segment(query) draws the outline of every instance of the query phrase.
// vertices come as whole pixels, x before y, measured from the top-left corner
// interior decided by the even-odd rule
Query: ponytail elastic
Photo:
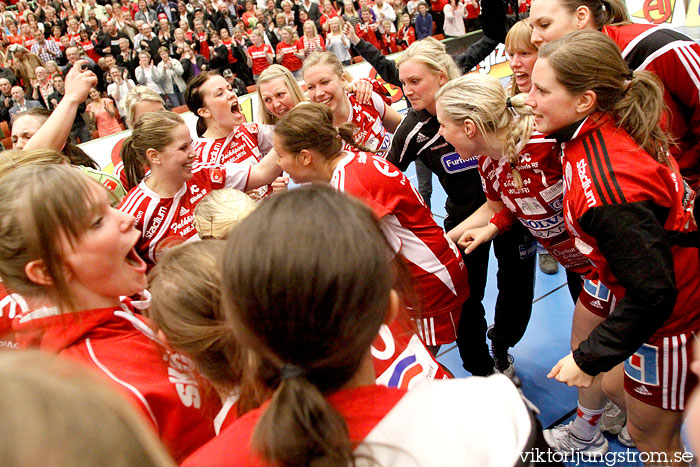
[[[292,364],[284,364],[280,370],[280,379],[283,381],[289,379],[291,379],[308,375],[309,371],[299,366]]]

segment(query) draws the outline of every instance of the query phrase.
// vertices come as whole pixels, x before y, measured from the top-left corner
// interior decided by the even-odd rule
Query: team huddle
[[[443,44],[431,37],[414,42],[393,62],[364,40],[356,47],[387,82],[400,86],[410,105],[404,116],[391,107],[383,83],[368,78],[353,81],[333,52],[311,52],[300,71],[305,88],[285,66],[272,65],[257,75],[258,123],[246,123],[232,85],[216,72],[202,72],[188,82],[183,101],[198,119],[195,140],[181,115],[165,110],[161,96],[145,87],[135,87],[125,99],[125,113],[133,133],[115,146],[115,175],[91,168],[87,156],[66,142],[72,120],[97,78],[75,65],[66,77],[66,94],[52,115],[29,111],[16,118],[26,137],[0,159],[0,257],[2,346],[9,349],[38,349],[58,359],[7,351],[0,370],[38,387],[73,376],[91,390],[84,400],[127,448],[118,456],[103,435],[75,429],[91,446],[67,441],[53,454],[56,465],[84,462],[86,451],[104,453],[99,463],[159,465],[523,465],[522,453],[534,450],[604,455],[609,448],[603,429],[643,452],[665,453],[681,466],[681,426],[685,418],[692,449],[700,449],[700,404],[693,399],[700,362],[693,359],[695,334],[700,328],[700,242],[693,204],[700,179],[700,45],[674,30],[631,23],[619,0],[533,0],[529,18],[515,24],[504,39],[514,77],[507,87],[488,74],[464,74]],[[520,341],[531,317],[537,243],[564,267],[574,306],[570,351],[547,375],[579,390],[575,420],[543,431],[533,406],[522,397],[510,349]],[[436,175],[447,195],[445,225],[437,225],[426,199],[403,173],[414,161]],[[493,326],[487,328],[483,300],[491,244],[498,262],[498,295]],[[470,378],[457,378],[435,359],[441,346],[455,342]],[[57,382],[51,394],[58,401],[72,393]],[[25,374],[31,365],[44,369],[45,382]],[[31,405],[37,388],[17,404]],[[70,359],[82,369],[62,368]]]

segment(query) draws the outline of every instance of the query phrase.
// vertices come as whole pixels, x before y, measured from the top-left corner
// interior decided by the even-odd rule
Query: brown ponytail
[[[270,361],[279,370],[280,382],[268,408],[256,426],[251,445],[269,463],[280,466],[313,465],[349,466],[353,464],[353,446],[344,420],[323,396],[344,387],[358,372],[385,317],[392,288],[396,282],[396,272],[392,264],[393,253],[371,211],[363,204],[327,187],[314,184],[274,197],[253,212],[230,231],[223,262],[222,303],[225,317],[231,324],[239,342]],[[282,242],[269,232],[283,232],[295,243]]]
[[[367,148],[355,142],[354,137],[354,125],[346,122],[337,128],[333,126],[333,114],[329,107],[322,104],[312,103],[305,103],[295,107],[281,118],[275,127],[274,131],[281,139],[285,148],[292,153],[296,154],[305,149],[314,149],[324,158],[331,159],[342,151],[344,142],[362,151],[373,152]]]
[[[618,124],[636,141],[638,145],[658,161],[664,163],[668,162],[666,154],[673,139],[658,125],[666,109],[663,97],[663,87],[658,77],[647,71],[630,72],[615,42],[598,31],[580,30],[547,44],[540,49],[538,58],[546,60],[555,73],[559,82],[573,95],[579,95],[589,90],[595,91],[597,108],[614,116]]]
[[[569,13],[573,15],[579,7],[584,6],[590,11],[592,23],[596,29],[601,30],[605,25],[631,23],[631,21],[625,5],[621,0],[561,0],[563,6]]]

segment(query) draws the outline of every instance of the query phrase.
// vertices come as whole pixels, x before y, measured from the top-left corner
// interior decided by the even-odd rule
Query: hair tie
[[[627,74],[627,79],[630,80],[632,80],[634,77],[634,71],[629,71],[628,76]]]
[[[507,97],[506,102],[506,108],[512,109],[513,107],[510,97]]]
[[[280,370],[280,379],[283,381],[289,379],[295,378],[308,375],[309,371],[299,366],[292,364],[284,364]]]

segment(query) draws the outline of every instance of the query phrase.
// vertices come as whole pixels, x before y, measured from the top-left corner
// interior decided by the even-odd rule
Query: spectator
[[[99,137],[107,136],[122,131],[122,128],[116,118],[117,110],[111,98],[103,98],[97,88],[93,87],[90,91],[90,101],[86,107],[86,119],[90,125],[96,127]]]
[[[233,90],[238,96],[242,96],[248,93],[247,88],[244,82],[239,78],[234,75],[232,71],[227,69],[223,73],[222,75],[227,82],[231,85]]]
[[[219,6],[219,16],[216,22],[216,29],[219,30],[226,28],[231,36],[232,35],[235,27],[235,18],[231,14],[227,4],[222,2]]]
[[[144,23],[141,27],[141,31],[142,37],[139,41],[136,48],[139,53],[143,51],[148,52],[151,57],[156,57],[159,49],[161,45],[159,40],[157,36],[152,32],[152,28],[148,23]],[[157,56],[156,62],[161,59]]]
[[[46,40],[43,34],[36,38],[36,42],[31,48],[31,52],[36,55],[45,63],[52,60],[56,60],[60,58],[62,54],[59,46],[55,42]]]
[[[274,54],[270,46],[264,43],[264,34],[259,30],[257,29],[252,32],[250,36],[253,43],[246,51],[247,57],[247,63],[248,67],[252,68],[253,78],[255,82],[260,74],[274,62]]]
[[[281,4],[282,8],[282,13],[285,19],[285,25],[290,26],[295,26],[295,14],[293,10],[293,3],[289,0],[283,0]]]
[[[145,86],[162,96],[165,95],[161,85],[162,79],[160,72],[154,64],[150,54],[146,51],[141,51],[139,54],[139,65],[135,71],[137,83]]]
[[[138,55],[135,50],[131,48],[131,44],[129,40],[125,38],[120,38],[119,43],[120,52],[115,57],[117,65],[128,70],[129,74],[132,79],[135,78],[135,71],[138,64]]]
[[[129,78],[129,71],[125,68],[121,68],[118,66],[112,66],[109,71],[112,78],[112,83],[108,86],[107,91],[110,97],[116,102],[117,108],[122,119],[122,120],[126,121],[125,101],[129,91],[135,87],[135,84],[133,80]]]
[[[302,61],[305,56],[301,42],[296,39],[294,31],[291,27],[286,26],[281,29],[282,40],[277,46],[277,62],[288,69],[298,81],[302,79],[301,73]]]
[[[349,50],[351,44],[343,32],[341,22],[341,18],[336,16],[330,19],[328,23],[329,25],[329,31],[327,37],[326,46],[327,50],[332,52],[336,55],[343,66],[347,66],[351,64],[351,58]]]
[[[161,47],[165,47],[169,49],[173,39],[171,32],[170,25],[167,19],[161,18],[159,21],[158,34],[158,38]]]
[[[253,25],[251,22],[251,19],[257,21],[255,17],[255,11],[254,4],[252,0],[245,0],[245,10],[241,17],[242,20],[246,29],[248,30],[252,29]]]
[[[159,0],[158,4],[155,9],[156,14],[159,19],[161,14],[165,14],[167,19],[169,23],[176,24],[179,20],[179,14],[177,4],[171,1],[167,0]]]
[[[66,48],[65,54],[67,61],[67,63],[63,69],[63,73],[67,74],[76,62],[81,59],[78,47],[70,46]],[[86,57],[83,59],[87,61],[86,65],[91,71],[95,70],[96,64],[91,58]]]
[[[20,83],[24,88],[26,93],[31,93],[32,87],[31,82],[35,77],[34,69],[39,66],[43,66],[43,63],[37,55],[29,52],[23,45],[13,44],[9,48],[9,50],[13,55],[14,60],[13,69]]]
[[[305,22],[309,20],[308,12],[302,8],[300,8],[297,13],[296,27],[298,36],[301,37],[304,35],[304,29],[303,29]]]
[[[173,108],[184,105],[184,101],[182,97],[182,94],[187,86],[182,77],[184,73],[183,67],[179,61],[169,56],[167,47],[161,47],[159,50],[161,60],[158,66],[158,70],[161,77],[161,85]]]
[[[334,9],[330,0],[322,0],[323,10],[319,21],[323,34],[325,35],[329,32],[330,28],[329,20],[334,17],[338,16],[337,12]]]
[[[394,10],[391,4],[384,2],[384,0],[376,0],[375,5],[371,7],[375,15],[375,20],[377,24],[381,25],[384,19],[389,20],[392,24],[392,28],[391,32],[395,32],[395,27],[393,24],[396,20],[396,15]]]
[[[9,111],[14,104],[11,93],[12,84],[9,79],[2,77],[4,78],[0,78],[0,120],[10,123],[10,116]]]
[[[354,5],[352,1],[345,1],[344,4],[344,11],[342,15],[343,21],[351,24],[354,29],[361,21],[361,18],[355,9]]]
[[[89,34],[87,30],[80,30],[80,40],[77,45],[81,48],[84,53],[93,61],[98,62],[101,56],[95,48],[96,42],[90,38]],[[93,36],[95,35],[93,32]]]
[[[110,20],[107,24],[107,29],[105,34],[99,39],[98,48],[102,55],[107,54],[111,54],[116,57],[120,53],[119,40],[122,38],[129,38],[126,34],[118,30],[116,22],[114,20]]]
[[[182,28],[178,28],[174,30],[173,36],[174,38],[170,45],[170,54],[176,59],[180,60],[183,53],[185,45],[192,43],[187,40],[184,32]]]
[[[28,109],[36,107],[41,107],[41,103],[39,101],[31,100],[26,100],[24,90],[21,86],[15,86],[11,88],[11,93],[14,104],[9,110],[10,118],[13,121],[18,113],[26,111]]]
[[[381,29],[382,33],[381,39],[382,51],[385,55],[387,55],[399,52],[399,49],[397,43],[397,36],[395,32],[391,32],[391,28],[393,23],[387,19],[383,20]]]
[[[303,10],[307,12],[308,18],[314,22],[317,28],[320,29],[321,27],[320,21],[321,13],[318,6],[318,3],[310,0],[302,0],[299,6],[299,11]]]
[[[416,39],[415,29],[411,25],[411,19],[409,13],[404,13],[401,17],[401,24],[397,32],[397,43],[404,49],[411,45]]]
[[[134,19],[136,22],[136,26],[140,32],[138,21],[142,21],[151,25],[151,27],[155,27],[157,20],[157,16],[155,10],[149,8],[147,4],[146,0],[138,0],[138,9],[134,15]]]
[[[444,14],[444,33],[446,37],[458,37],[466,34],[465,19],[468,14],[466,10],[464,2],[461,0],[449,0],[449,2],[445,5],[443,10]]]
[[[84,6],[83,11],[83,17],[86,22],[90,16],[94,16],[97,20],[101,20],[106,17],[106,10],[104,6],[96,4],[96,0],[87,0],[87,5]]]
[[[318,34],[315,22],[311,20],[307,20],[304,24],[304,34],[300,40],[305,56],[306,58],[310,54],[317,51],[320,52],[325,51],[325,42],[322,36]]]
[[[439,34],[443,34],[444,32],[443,28],[444,22],[444,7],[448,2],[448,0],[430,0],[430,7],[435,24],[435,29],[434,33]]]
[[[208,68],[208,62],[201,54],[197,54],[191,46],[187,42],[183,48],[183,53],[180,60],[183,68],[183,79],[186,84],[189,80]]]
[[[28,23],[23,23],[20,28],[21,34],[23,40],[23,44],[29,51],[36,41],[32,33],[30,27]]]
[[[41,103],[46,109],[50,108],[49,96],[54,92],[54,89],[52,83],[48,78],[48,73],[44,67],[36,67],[35,72],[36,78],[33,85],[32,99]]]
[[[357,24],[355,28],[356,30],[356,34],[360,39],[368,42],[381,51],[381,42],[380,35],[377,24],[373,22],[371,8],[364,6],[361,11],[361,23]]]
[[[417,15],[415,20],[416,38],[418,40],[428,37],[432,36],[433,32],[433,19],[432,15],[428,11],[427,3],[423,0],[421,0],[418,5],[418,10],[419,14]]]
[[[79,142],[83,143],[91,140],[91,135],[87,128],[83,117],[82,116],[86,110],[86,104],[82,101],[78,106],[71,128],[69,136],[70,141],[74,146]],[[57,75],[53,77],[54,92],[49,98],[50,104],[51,106],[49,110],[53,111],[56,108],[63,98],[65,94],[65,82],[62,75]]]

